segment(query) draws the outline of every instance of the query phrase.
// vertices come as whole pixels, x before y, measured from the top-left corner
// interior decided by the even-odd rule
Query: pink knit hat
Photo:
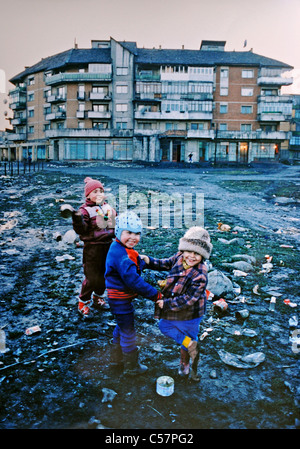
[[[98,188],[104,190],[104,188],[101,182],[97,180],[93,179],[89,177],[87,177],[84,179],[85,185],[85,195],[86,197],[94,190]]]

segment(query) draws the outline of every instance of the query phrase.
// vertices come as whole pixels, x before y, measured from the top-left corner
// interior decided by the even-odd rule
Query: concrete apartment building
[[[247,51],[225,51],[225,41],[202,41],[200,50],[176,49],[152,49],[138,48],[135,42],[118,42],[112,38],[106,41],[92,41],[91,49],[74,48],[44,59],[15,76],[10,81],[15,87],[10,92],[10,107],[15,114],[12,120],[13,132],[8,134],[8,146],[2,149],[2,157],[21,160],[30,154],[32,159],[69,160],[115,160],[156,162],[167,161],[179,162],[188,160],[188,155],[192,153],[194,162],[205,161],[222,161],[246,163],[253,161],[272,161],[280,157],[280,152],[289,147],[289,134],[292,115],[293,100],[291,96],[281,95],[281,87],[292,84],[293,80],[282,75],[293,68],[287,64]]]

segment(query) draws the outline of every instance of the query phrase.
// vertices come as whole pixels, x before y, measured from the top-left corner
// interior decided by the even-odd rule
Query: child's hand
[[[147,265],[150,263],[150,260],[148,256],[144,255],[140,255],[140,258],[145,261]]]
[[[164,302],[161,298],[160,300],[156,301],[156,303],[159,307],[160,308],[162,309],[163,307]]]

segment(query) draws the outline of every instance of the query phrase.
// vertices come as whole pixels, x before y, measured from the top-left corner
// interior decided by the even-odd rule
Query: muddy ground
[[[1,198],[0,234],[1,266],[0,326],[4,326],[7,352],[0,354],[0,429],[107,429],[172,429],[294,429],[299,427],[299,287],[300,205],[299,183],[300,167],[275,164],[246,167],[226,167],[123,164],[109,162],[100,164],[48,164],[43,171],[20,176],[0,176]],[[70,221],[60,217],[59,207],[65,202],[77,207],[82,203],[83,180],[86,175],[101,178],[112,200],[120,194],[120,186],[126,186],[128,196],[140,194],[149,200],[158,193],[185,195],[200,193],[204,195],[204,225],[209,231],[214,246],[209,271],[218,270],[232,282],[233,289],[223,294],[229,308],[222,314],[213,307],[213,300],[209,302],[206,316],[200,327],[201,344],[200,383],[178,377],[179,347],[162,335],[153,316],[153,303],[142,298],[135,299],[136,323],[141,361],[149,367],[145,375],[132,379],[123,378],[122,371],[109,367],[109,349],[115,320],[109,311],[98,312],[92,321],[83,321],[77,313],[77,298],[83,277],[82,268],[82,247],[78,241],[67,243],[65,234],[72,229]],[[157,257],[165,257],[174,253],[185,229],[174,222],[168,227],[161,223],[155,230],[149,221],[137,251]],[[167,398],[156,393],[156,379],[164,374],[175,379],[175,392]],[[230,357],[258,354],[260,358],[257,365],[234,366],[220,357],[225,353]],[[228,264],[241,259],[235,255],[252,256],[252,270],[241,276]],[[155,286],[161,275],[146,270],[144,277]],[[236,316],[237,310],[248,308],[249,316],[244,322]],[[271,295],[277,295],[275,312],[269,312]],[[27,336],[25,330],[38,325],[41,331]],[[219,229],[218,222],[231,226],[226,232]]]

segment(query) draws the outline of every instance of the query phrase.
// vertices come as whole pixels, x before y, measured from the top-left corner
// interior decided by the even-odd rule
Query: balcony
[[[94,92],[90,92],[89,99],[89,100],[93,101],[94,100],[104,100],[109,101],[111,100],[111,96],[107,94],[103,93]]]
[[[79,119],[84,119],[85,117],[85,111],[76,111],[76,117]]]
[[[292,96],[288,95],[282,95],[278,96],[274,95],[267,96],[263,95],[261,95],[257,97],[257,99],[258,103],[262,103],[260,104],[273,102],[280,103],[293,103],[293,99]]]
[[[52,103],[64,102],[68,99],[66,99],[66,95],[60,95],[56,94],[58,95],[50,95],[46,98],[47,102]]]
[[[160,73],[143,73],[139,72],[141,73],[137,73],[135,78],[137,82],[138,81],[160,81],[161,77],[160,78]]]
[[[91,128],[84,128],[80,129],[74,128],[63,128],[65,129],[46,130],[45,133],[46,138],[58,138],[63,137],[74,138],[78,138],[83,137],[81,138],[102,137],[109,138],[111,134],[111,130],[109,129],[102,130]]]
[[[22,141],[26,140],[26,134],[24,133],[10,133],[7,135],[8,141]]]
[[[279,76],[270,77],[266,76],[259,76],[257,80],[258,85],[277,86],[287,86],[293,84],[293,78],[287,78]]]
[[[227,140],[250,141],[257,141],[255,140],[264,141],[269,141],[267,140],[276,141],[281,141],[285,140],[289,138],[289,133],[281,131],[275,131],[267,132],[258,130],[246,132],[242,131],[221,131],[219,130],[217,134],[217,139],[226,141]]]
[[[287,121],[291,119],[291,113],[289,114],[284,114],[283,112],[277,111],[273,111],[275,112],[259,112],[257,115],[257,120],[260,122],[280,122]]]
[[[15,110],[19,110],[26,109],[26,99],[22,100],[21,100],[10,103],[10,109]]]
[[[13,118],[11,121],[11,125],[15,126],[24,125],[26,122],[27,121],[25,117],[19,117],[17,118]]]
[[[187,134],[187,138],[213,139],[215,135],[215,131],[213,130],[204,129],[202,130],[188,130]]]
[[[103,73],[81,72],[77,72],[73,73],[69,72],[65,72],[46,77],[45,82],[46,85],[50,85],[61,84],[69,82],[71,83],[86,82],[108,81],[108,82],[112,80],[112,73]]]
[[[111,117],[111,112],[107,111],[87,111],[87,117],[91,119],[110,119]]]
[[[46,114],[45,119],[47,121],[58,120],[62,120],[66,118],[66,112],[64,111],[56,111],[58,112],[53,112],[49,114]]]
[[[144,111],[146,112],[140,111],[135,111],[135,119],[142,119],[151,120],[149,119],[158,120],[212,120],[213,117],[212,112],[190,112],[182,111],[184,112],[174,111],[152,112]]]

